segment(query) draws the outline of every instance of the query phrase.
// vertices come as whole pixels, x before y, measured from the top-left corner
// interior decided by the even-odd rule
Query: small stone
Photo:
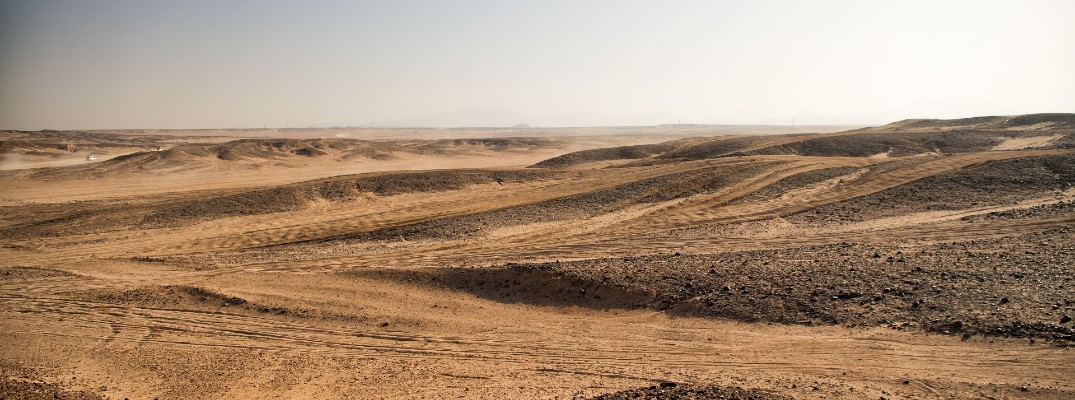
[[[1072,321],[1072,319],[1069,315],[1065,314],[1063,315],[1062,315],[1059,322],[1060,324],[1064,324]]]

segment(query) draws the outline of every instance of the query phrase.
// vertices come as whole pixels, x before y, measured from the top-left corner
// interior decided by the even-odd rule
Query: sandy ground
[[[1023,133],[1017,147],[1001,135],[957,152],[880,157],[867,142],[860,157],[815,154],[762,154],[773,149],[810,150],[802,136],[770,136],[734,147],[735,156],[597,160],[561,169],[522,168],[571,151],[600,147],[598,138],[551,147],[452,149],[444,154],[405,155],[388,160],[304,157],[217,159],[193,169],[146,170],[100,167],[26,171],[0,177],[0,360],[0,396],[31,390],[112,398],[583,398],[671,382],[754,389],[757,393],[800,398],[1072,398],[1075,394],[1075,363],[1069,322],[1056,322],[1075,305],[1070,267],[1075,250],[1072,171],[1073,150],[1054,146],[1068,131]],[[930,300],[956,295],[965,311],[1030,328],[993,332],[969,318],[948,334],[931,320],[948,309],[916,301],[927,293]],[[993,256],[965,280],[969,286],[946,285],[969,253]],[[1004,309],[993,300],[957,296],[978,282],[1005,286]],[[997,182],[987,196],[955,184],[969,175]],[[804,321],[781,319],[772,304],[823,314]],[[864,274],[855,271],[889,271],[884,256],[910,253],[904,272]],[[852,140],[875,130],[811,136],[819,140]],[[842,290],[834,285],[876,287],[883,299]],[[789,296],[740,291],[763,281]],[[710,146],[729,137],[709,137],[683,146]],[[736,271],[774,273],[771,279],[737,276]],[[662,138],[644,135],[626,143],[622,145],[654,143]],[[933,208],[930,193],[942,197],[950,207]],[[885,312],[908,320],[881,323]],[[779,272],[816,274],[795,280]],[[998,252],[1018,255],[1016,267]],[[914,276],[935,271],[936,281]]]
[[[1016,138],[1007,139],[993,148],[993,150],[1015,150],[1031,148],[1044,147],[1062,137],[1064,135],[1052,135],[1050,136],[1040,136]]]

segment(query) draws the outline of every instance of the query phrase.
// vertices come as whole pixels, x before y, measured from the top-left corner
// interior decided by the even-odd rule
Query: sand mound
[[[61,270],[46,268],[19,266],[11,267],[0,268],[0,282],[17,281],[25,281],[52,278],[68,278],[77,277],[80,275]]]
[[[235,162],[246,161],[258,162],[281,160],[297,157],[318,157],[327,155],[331,152],[344,151],[353,151],[360,152],[377,145],[373,142],[348,139],[318,139],[300,140],[278,139],[243,139],[217,144],[191,144],[176,146],[163,151],[147,151],[114,158],[93,166],[96,171],[118,173],[123,172],[160,170],[180,168],[201,168],[211,166],[217,161]]]
[[[151,139],[126,137],[118,135],[76,131],[66,132],[43,131],[36,132],[0,131],[0,170],[13,171],[46,168],[57,169],[61,167],[88,164],[87,157],[91,155],[101,159],[152,148],[158,144]]]
[[[320,156],[328,154],[324,151],[313,147],[308,146],[300,149],[290,151],[293,154],[308,157],[315,157]]]
[[[190,144],[177,146],[161,151],[144,151],[114,158],[93,166],[93,172],[120,173],[124,172],[203,168],[211,166],[218,160],[231,162],[248,161],[265,161],[280,160],[298,157],[317,157],[327,155],[329,151],[343,149],[359,151],[363,148],[372,146],[371,142],[347,139],[320,140],[254,139],[244,139],[218,144]]]
[[[481,149],[491,149],[495,151],[507,151],[557,147],[557,143],[548,139],[532,138],[507,138],[394,141],[371,141],[355,139],[313,139],[299,140],[277,139],[245,139],[212,146],[210,148],[218,159],[231,161],[269,159],[281,159],[293,156],[312,157],[329,156],[343,159],[392,157],[396,154],[441,155],[462,155]]]
[[[896,157],[927,153],[956,153],[988,150],[1002,141],[995,134],[976,132],[932,132],[930,133],[903,133],[899,134],[887,133],[864,133],[852,135],[827,137],[805,140],[742,153],[740,155],[788,155],[821,156],[866,157],[885,152],[892,157]]]
[[[554,173],[542,171],[442,170],[438,171],[408,172],[342,176],[259,190],[230,195],[185,201],[166,205],[144,217],[146,222],[152,224],[166,224],[182,220],[203,220],[230,216],[249,215],[298,210],[315,201],[345,201],[357,199],[367,195],[389,196],[407,193],[425,193],[461,189],[472,185],[496,183],[505,184],[528,182],[552,177]]]
[[[526,265],[510,264],[504,267],[444,267],[413,270],[361,270],[347,273],[362,276],[367,276],[467,292],[481,298],[507,303],[518,303],[565,307],[586,307],[598,309],[624,309],[648,305],[652,298],[646,292],[635,292],[564,274],[547,265]]]
[[[463,189],[472,185],[493,184],[507,185],[556,178],[561,172],[542,170],[456,170],[381,173],[340,176],[236,193],[211,196],[192,196],[182,200],[173,200],[144,204],[117,204],[109,202],[82,202],[76,209],[63,204],[28,205],[25,212],[34,216],[27,221],[0,227],[0,236],[16,237],[53,236],[68,234],[177,226],[220,218],[301,210],[315,203],[352,201],[370,196],[390,196],[409,193],[427,193]]]
[[[559,145],[556,141],[544,138],[524,137],[509,137],[505,138],[486,138],[464,139],[448,139],[432,141],[433,147],[440,147],[444,148],[480,146],[494,149],[498,151],[504,151],[526,149],[557,147]]]
[[[333,138],[329,139],[242,139],[219,143],[189,143],[176,145],[161,151],[150,150],[156,147],[142,147],[147,151],[137,151],[95,163],[53,168],[41,168],[30,173],[25,177],[37,179],[70,179],[119,175],[134,173],[159,173],[212,168],[238,167],[260,168],[270,164],[279,166],[288,161],[301,162],[317,159],[332,161],[351,161],[363,159],[382,160],[398,159],[404,156],[468,156],[498,152],[529,151],[558,148],[562,144],[552,139],[530,138],[374,141],[354,139]],[[27,142],[35,146],[53,146],[36,142]],[[0,143],[0,151],[4,148],[4,143]]]
[[[664,159],[685,159],[692,160],[712,158],[729,155],[772,139],[768,137],[739,137],[720,140],[713,140],[682,147],[676,150],[660,155],[659,158]],[[796,137],[804,135],[786,135],[785,137]]]
[[[277,307],[270,307],[251,302],[241,298],[227,295],[200,287],[180,285],[165,285],[161,286],[148,286],[127,290],[92,290],[81,293],[80,297],[87,300],[142,307],[219,311],[223,309],[234,311],[245,311],[268,314],[305,316],[309,311]]]
[[[36,151],[51,153],[85,153],[91,151],[106,151],[113,148],[147,147],[159,145],[160,138],[82,131],[51,131],[47,130],[34,132],[16,131],[0,131],[0,154]]]
[[[87,292],[84,297],[98,301],[121,304],[167,308],[173,308],[191,305],[206,306],[214,308],[243,305],[247,303],[244,299],[228,296],[209,290],[197,287],[178,285],[167,285],[165,286],[150,286],[121,291],[107,290],[98,290]]]
[[[531,166],[533,168],[564,168],[593,162],[615,160],[628,160],[648,158],[673,150],[681,145],[683,141],[670,141],[656,144],[628,146],[587,150],[569,153],[540,162]]]

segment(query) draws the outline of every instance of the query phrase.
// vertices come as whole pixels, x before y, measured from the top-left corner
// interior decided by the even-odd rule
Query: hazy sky
[[[1075,112],[1075,1],[569,1],[220,1],[18,1],[0,0],[0,129],[186,128],[384,124],[421,122],[420,114],[450,115],[480,126],[485,115],[519,113],[542,125],[789,122],[796,114],[799,122],[883,122],[914,117],[944,118],[1041,112]],[[452,111],[496,108],[454,115]]]

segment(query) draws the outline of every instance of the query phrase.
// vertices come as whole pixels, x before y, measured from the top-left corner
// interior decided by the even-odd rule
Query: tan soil
[[[143,153],[90,165],[6,172],[0,181],[0,396],[83,398],[546,398],[654,396],[658,398],[1072,398],[1075,394],[1075,355],[1070,351],[1075,300],[1075,201],[1071,115],[1053,114],[951,121],[903,121],[891,126],[822,134],[684,137],[720,133],[703,127],[586,130],[530,133],[434,130],[424,133],[466,136],[466,142],[404,138],[377,144],[399,158],[346,157],[368,142],[305,137],[238,141],[158,131],[15,134],[21,152],[70,139],[86,146],[166,144],[183,151]],[[993,150],[1005,138],[1059,137],[1038,148]],[[577,150],[662,143],[675,139],[672,145],[571,153]],[[514,140],[470,142],[477,135]],[[407,132],[385,130],[372,133],[401,136]]]

